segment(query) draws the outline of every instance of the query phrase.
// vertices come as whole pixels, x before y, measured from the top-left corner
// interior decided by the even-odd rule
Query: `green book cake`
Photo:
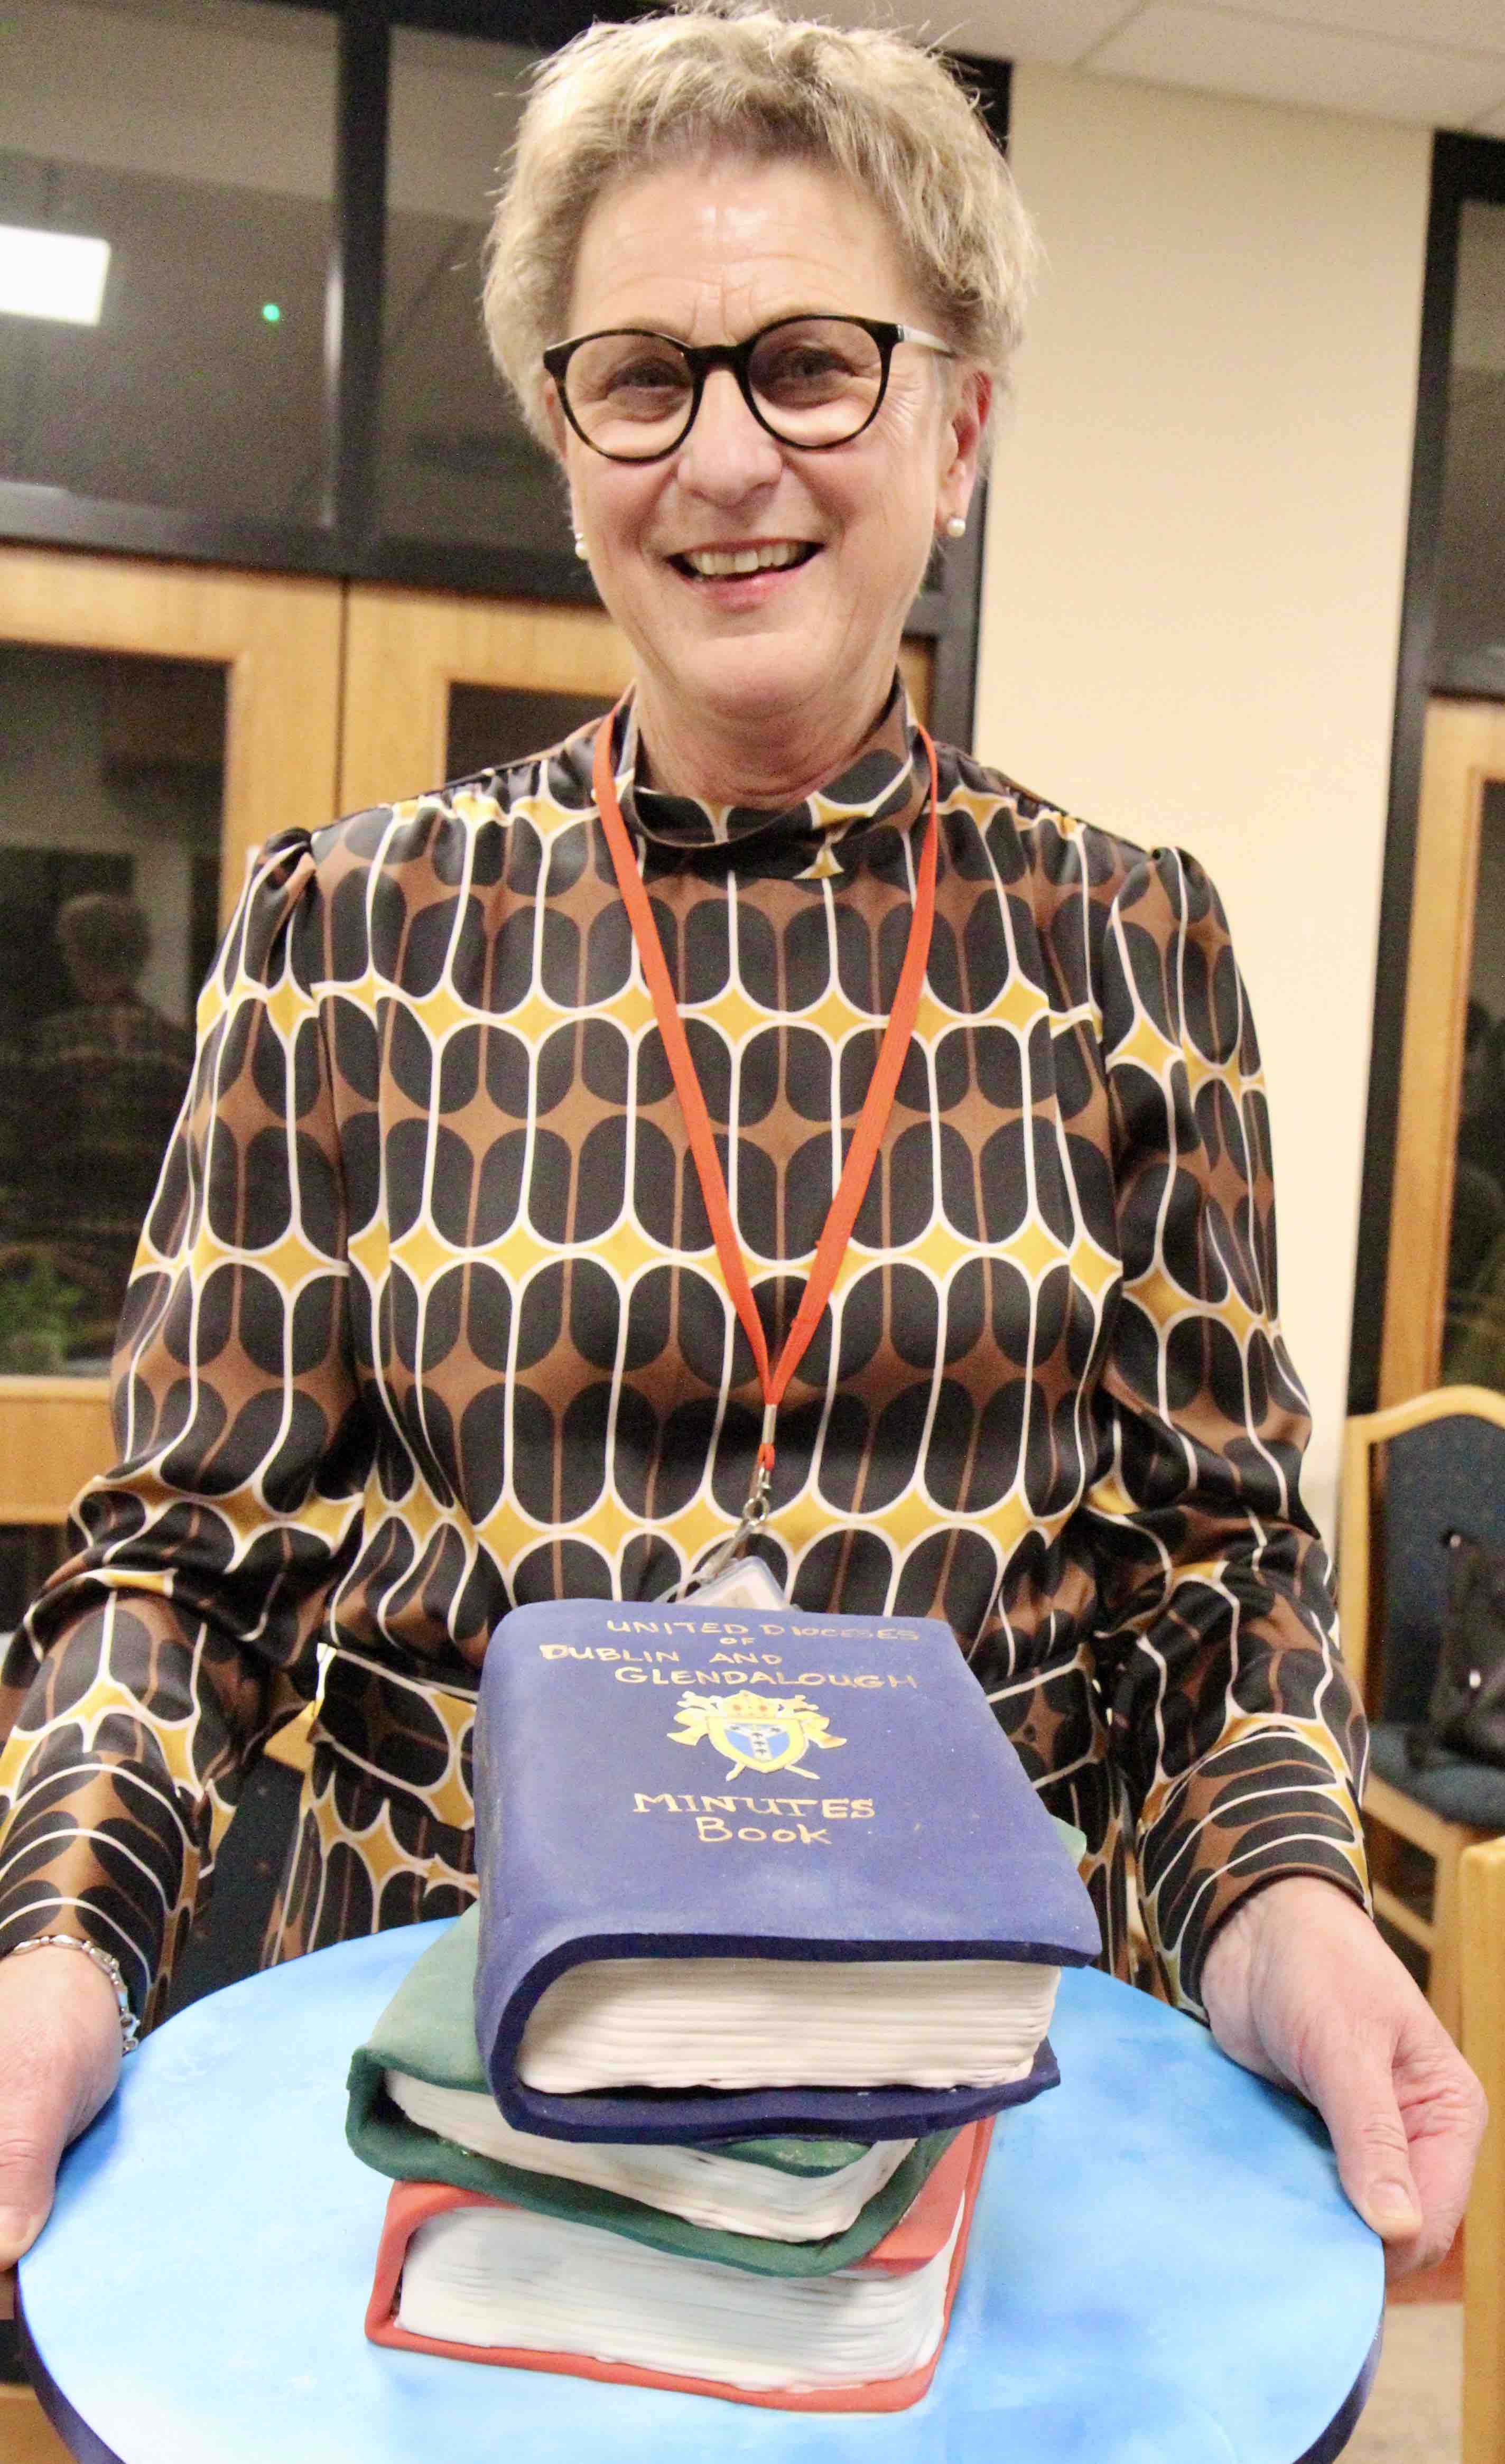
[[[718,2260],[757,2274],[811,2276],[835,2272],[867,2255],[908,2210],[950,2142],[951,2134],[863,2144],[846,2140],[772,2137],[704,2146],[561,2142],[520,2131],[506,2122],[490,2092],[476,2042],[473,2005],[478,1916],[473,1908],[422,1956],[351,2063],[347,2123],[348,2142],[361,2160],[394,2180],[441,2183],[539,2213],[594,2225],[653,2248]]]

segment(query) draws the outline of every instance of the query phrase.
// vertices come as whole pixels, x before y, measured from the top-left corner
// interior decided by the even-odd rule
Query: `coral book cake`
[[[959,2132],[908,2211],[861,2261],[820,2277],[755,2277],[718,2259],[638,2249],[628,2265],[620,2241],[597,2227],[541,2215],[443,2185],[405,2183],[390,2193],[365,2325],[371,2341],[474,2361],[653,2386],[792,2409],[896,2410],[918,2401],[932,2378],[960,2274],[991,2123]]]

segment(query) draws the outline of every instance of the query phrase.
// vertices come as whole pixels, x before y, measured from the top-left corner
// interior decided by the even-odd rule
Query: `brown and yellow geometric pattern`
[[[195,1083],[149,1217],[122,1328],[116,1411],[122,1463],[78,1502],[77,1552],[40,1600],[5,1670],[0,1946],[66,1922],[119,1954],[144,2001],[180,1943],[249,1756],[314,1679],[317,1641],[336,1646],[275,1954],[460,1905],[473,1887],[468,1717],[477,1669],[498,1617],[525,1600],[659,1595],[737,1519],[757,1445],[762,1403],[745,1339],[721,1284],[683,1125],[590,792],[590,730],[531,762],[266,847],[201,1002]],[[943,1616],[1051,1808],[1085,1829],[1111,1957],[1123,1956],[1123,1826],[1135,1831],[1149,1927],[1172,1989],[1192,2005],[1208,1930],[1245,1890],[1278,1872],[1320,1873],[1359,1896],[1361,1714],[1335,1650],[1325,1564],[1296,1491],[1306,1407],[1277,1330],[1269,1125],[1249,1009],[1215,891],[1190,859],[1141,853],[942,750],[941,869],[927,985],[879,1158],[830,1304],[781,1415],[773,1518],[759,1546],[801,1606]],[[898,695],[859,761],[791,813],[705,808],[649,786],[631,714],[618,723],[617,781],[701,1080],[769,1345],[792,1315],[871,1072],[907,937],[924,765]]]

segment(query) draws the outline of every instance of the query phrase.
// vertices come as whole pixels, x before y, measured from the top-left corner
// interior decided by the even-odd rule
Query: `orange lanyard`
[[[757,1365],[764,1410],[754,1480],[742,1524],[756,1526],[767,1512],[777,1411],[786,1390],[818,1326],[868,1186],[915,1023],[932,938],[939,842],[939,783],[935,746],[921,727],[930,774],[929,820],[918,864],[912,923],[896,996],[874,1069],[798,1311],[773,1366],[741,1253],[709,1116],[645,890],[615,792],[611,750],[615,711],[600,723],[594,747],[593,789],[676,1089],[723,1276]]]

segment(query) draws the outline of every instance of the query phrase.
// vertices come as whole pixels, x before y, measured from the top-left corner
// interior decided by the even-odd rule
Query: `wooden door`
[[[1420,803],[1393,1182],[1380,1400],[1388,1405],[1450,1381],[1505,1386],[1505,703],[1437,698],[1428,710]]]
[[[280,826],[324,825],[336,807],[342,607],[339,584],[18,547],[0,547],[0,934],[22,935],[28,963],[11,969],[11,985],[45,1013],[21,1021],[28,1036],[77,990],[38,994],[62,964],[48,912],[73,886],[132,906],[142,875],[183,891],[146,919],[147,969],[171,978],[167,994],[142,1002],[176,1029],[175,1053],[191,1027],[192,972],[235,903],[251,848]],[[0,1525],[55,1526],[82,1484],[111,1459],[105,1376],[72,1368],[54,1374],[0,1374]],[[0,1232],[0,1259],[34,1291],[37,1275],[79,1295],[54,1267],[47,1207],[56,1210],[60,1169],[37,1087],[52,1082],[26,1075],[24,1036],[12,1039],[10,1214]],[[39,1319],[22,1330],[39,1359],[64,1338]],[[96,1195],[86,1167],[79,1172],[79,1205]]]
[[[493,602],[377,585],[352,585],[348,598],[340,807],[346,812],[409,797],[492,761],[498,763],[547,744],[617,698],[631,674],[627,647],[603,613],[531,602]]]
[[[632,674],[629,648],[602,611],[527,602],[489,602],[385,586],[354,585],[349,590],[340,804],[346,812],[403,797],[544,746],[615,701]],[[930,709],[932,648],[918,638],[903,644],[901,663],[914,706],[922,718]]]

